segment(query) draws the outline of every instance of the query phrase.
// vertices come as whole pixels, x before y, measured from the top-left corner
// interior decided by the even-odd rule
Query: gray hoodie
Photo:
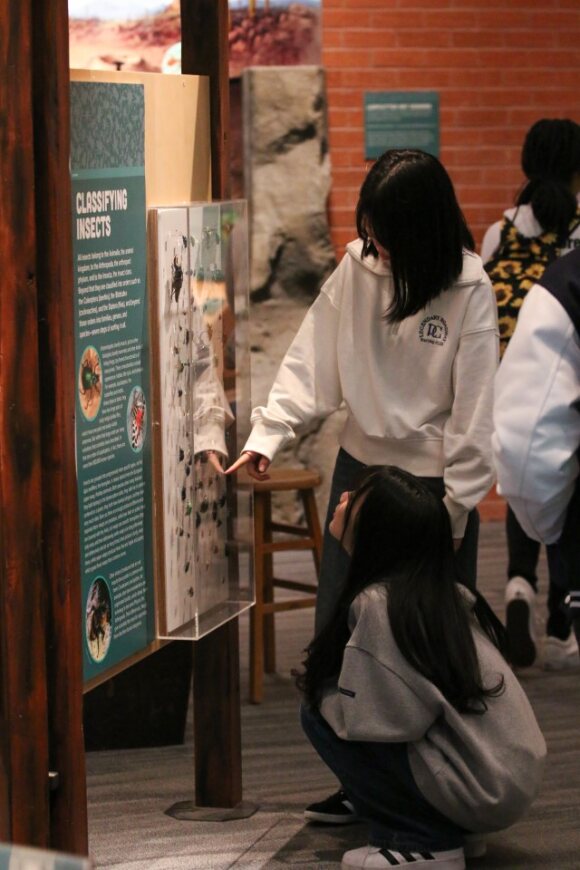
[[[374,584],[361,593],[352,604],[349,617],[352,634],[345,650],[338,685],[326,691],[320,709],[322,715],[338,736],[345,740],[408,743],[410,766],[417,785],[427,800],[443,814],[468,831],[485,832],[507,828],[528,809],[539,789],[546,752],[545,742],[525,693],[505,660],[473,619],[472,629],[484,684],[492,688],[503,675],[505,688],[499,696],[486,699],[488,709],[483,715],[459,713],[445,698],[437,687],[413,668],[399,650],[392,634],[387,613],[387,590],[384,584]],[[465,589],[466,598],[474,600]]]

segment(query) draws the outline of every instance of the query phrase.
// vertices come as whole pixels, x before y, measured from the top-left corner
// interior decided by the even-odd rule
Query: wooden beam
[[[44,617],[45,587],[41,551],[42,517],[40,447],[39,370],[37,317],[36,246],[32,104],[32,0],[9,0],[0,5],[0,223],[0,495],[0,838],[14,843],[49,846],[48,745]]]
[[[229,10],[227,0],[181,0],[182,50],[182,73],[187,74],[204,75],[210,78],[211,151],[212,159],[212,195],[214,199],[227,199],[230,195],[229,110]]]
[[[195,643],[193,684],[194,695],[195,804],[199,807],[235,807],[242,799],[239,644],[238,619],[233,619]]]
[[[194,649],[194,733],[196,805],[212,807],[235,807],[242,799],[239,651],[239,635],[238,620],[234,619],[196,643]],[[211,153],[212,165],[212,195],[214,199],[226,199],[230,194],[229,117],[229,51],[228,44],[229,12],[227,0],[181,0],[182,29],[182,73],[210,76]]]
[[[51,769],[58,772],[58,784],[51,794],[51,848],[84,855],[88,850],[85,762],[83,732],[80,559],[75,454],[75,392],[74,329],[70,170],[69,41],[67,0],[36,0],[33,21],[33,77],[39,337],[39,377],[42,432],[43,553],[48,602],[47,627],[48,710]]]

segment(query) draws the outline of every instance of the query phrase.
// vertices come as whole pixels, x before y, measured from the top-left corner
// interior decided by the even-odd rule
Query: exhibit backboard
[[[151,270],[153,367],[156,374],[155,411],[156,464],[155,479],[157,577],[160,581],[158,632],[161,638],[198,638],[253,604],[252,554],[253,538],[251,486],[224,476],[223,469],[237,457],[245,441],[250,416],[247,213],[243,200],[150,210],[150,248],[157,253]]]

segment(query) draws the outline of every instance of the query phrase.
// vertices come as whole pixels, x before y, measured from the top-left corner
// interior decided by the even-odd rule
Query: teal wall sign
[[[76,442],[81,544],[82,610],[80,616],[83,638],[85,680],[92,678],[148,646],[155,636],[152,542],[152,508],[148,318],[146,270],[146,211],[144,157],[144,94],[142,85],[72,82],[71,87],[71,173],[72,191],[76,367],[74,387],[77,395]]]
[[[392,148],[413,148],[425,151],[437,157],[439,156],[439,94],[432,91],[413,92],[397,91],[387,92],[365,92],[364,100],[365,159],[373,159],[378,157],[385,151]]]

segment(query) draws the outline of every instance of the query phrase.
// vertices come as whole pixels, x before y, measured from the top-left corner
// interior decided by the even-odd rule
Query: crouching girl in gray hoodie
[[[401,865],[458,870],[465,867],[464,838],[471,832],[483,833],[508,827],[526,811],[539,789],[546,747],[528,699],[501,653],[503,628],[481,596],[456,583],[449,516],[442,501],[412,475],[392,466],[371,470],[354,493],[344,493],[329,528],[351,556],[349,580],[331,620],[308,647],[304,673],[296,680],[304,695],[303,728],[320,756],[338,777],[356,813],[369,822],[369,845],[345,853],[341,867],[383,868]]]

